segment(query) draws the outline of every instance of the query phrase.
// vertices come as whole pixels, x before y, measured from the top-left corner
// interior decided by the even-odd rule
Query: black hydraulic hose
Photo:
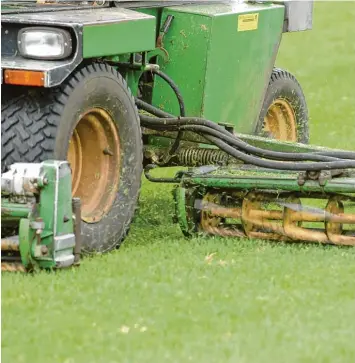
[[[175,83],[171,78],[161,71],[153,68],[151,71],[152,73],[157,75],[165,81],[167,82],[174,92],[177,98],[179,105],[180,116],[183,117],[186,115],[184,102],[183,97],[178,87]]]
[[[265,160],[254,156],[248,155],[232,147],[221,140],[215,137],[208,135],[204,135],[205,138],[213,143],[221,149],[230,155],[246,163],[265,168],[282,170],[297,171],[316,171],[329,170],[340,169],[355,168],[355,160],[344,160],[328,162],[303,163],[275,161]]]
[[[185,110],[185,106],[184,102],[183,97],[178,87],[172,79],[160,70],[152,69],[150,71],[155,74],[162,78],[171,88],[174,92],[177,98],[179,104],[180,116],[182,117],[186,116]],[[137,106],[142,109],[158,117],[166,118],[167,117],[174,117],[174,115],[169,114],[139,99],[135,99]],[[177,150],[180,144],[182,136],[182,132],[178,130],[178,133],[175,139],[173,144],[169,150],[167,159],[158,163],[161,165],[165,164]]]
[[[268,155],[268,153],[276,154],[277,153],[282,157],[294,156],[296,160],[305,160],[302,158],[306,158],[308,160],[319,160],[317,159],[313,159],[313,156],[318,155],[335,158],[342,159],[348,159],[355,160],[355,152],[347,151],[320,151],[304,153],[278,152],[267,150],[261,149],[264,155]],[[156,122],[165,125],[169,124],[180,125],[182,120],[171,114],[165,112],[141,100],[137,100],[137,106],[142,109],[160,118],[169,118],[169,122],[150,117],[151,125]],[[211,121],[199,118],[193,118],[196,124],[207,126],[219,131],[227,136],[231,136],[231,133],[226,130],[226,129]],[[309,155],[308,158],[302,155]],[[171,120],[176,121],[171,124]],[[246,143],[249,147],[250,145]],[[239,141],[243,142],[242,140]]]
[[[185,110],[185,106],[184,102],[183,97],[178,87],[172,79],[160,70],[152,69],[152,73],[157,75],[167,82],[174,92],[177,98],[179,105],[180,116],[185,117],[186,115]],[[178,133],[175,139],[173,144],[170,149],[168,153],[168,158],[167,160],[175,153],[179,146],[181,141],[182,136],[182,132],[178,130]],[[165,162],[164,160],[163,163]]]
[[[348,159],[355,160],[355,152],[347,151],[321,151],[319,152],[314,152],[314,154],[319,155],[330,156],[335,157],[341,159]]]
[[[150,104],[143,101],[137,98],[135,98],[135,102],[138,108],[143,110],[149,112],[149,113],[161,118],[174,118],[175,116],[170,114],[155,107]]]
[[[144,127],[153,128],[157,130],[166,131],[189,131],[196,132],[204,136],[205,133],[213,136],[218,138],[232,146],[237,147],[245,152],[259,156],[267,159],[285,161],[336,161],[341,159],[319,155],[315,155],[304,153],[282,153],[258,148],[246,143],[240,139],[232,135],[225,135],[218,131],[205,126],[196,125],[166,126],[151,126],[147,125],[143,122]]]
[[[329,170],[351,168],[355,168],[355,160],[340,160],[324,162],[307,163],[303,162],[289,162],[265,160],[251,155],[246,154],[243,152],[234,148],[218,137],[212,136],[208,133],[213,133],[213,130],[205,130],[209,128],[201,126],[189,125],[181,126],[181,130],[194,132],[198,133],[230,155],[246,163],[261,167],[272,169],[295,171],[314,171]]]
[[[203,120],[193,119],[196,123],[189,122],[189,118],[182,118],[177,121],[179,122],[171,122],[172,119],[165,119],[158,123],[156,122],[156,118],[141,115],[141,121],[144,127],[149,127],[156,126],[161,130],[163,129],[167,130],[173,128],[173,131],[182,130],[186,126],[192,126],[201,127],[200,132],[205,132],[222,140],[240,149],[252,154],[257,155],[274,160],[303,161],[309,160],[312,161],[333,161],[338,160],[337,158],[309,153],[292,153],[280,152],[262,149],[251,145],[243,141],[239,138],[233,135],[223,128],[216,124],[211,122],[206,123],[207,120]],[[190,131],[198,130],[197,129],[191,130]]]
[[[351,168],[355,168],[355,160],[341,160],[322,162],[309,163],[301,162],[289,162],[265,160],[245,153],[236,149],[218,137],[209,135],[214,131],[205,127],[197,125],[182,125],[179,130],[190,131],[198,133],[230,155],[238,159],[250,164],[261,167],[274,169],[296,171],[314,171],[329,170]]]

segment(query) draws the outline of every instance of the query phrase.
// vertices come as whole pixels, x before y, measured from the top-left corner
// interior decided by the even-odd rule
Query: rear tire
[[[299,143],[309,144],[309,125],[308,110],[306,100],[304,94],[300,85],[294,76],[290,73],[281,69],[274,69],[269,83],[255,132],[255,134],[284,141],[301,142]]]
[[[142,139],[138,113],[133,97],[124,80],[116,70],[106,64],[92,64],[81,69],[71,76],[69,80],[56,89],[26,89],[20,96],[14,97],[6,96],[9,92],[3,88],[2,113],[2,170],[14,162],[39,162],[50,159],[67,160],[71,162],[74,196],[82,198],[83,221],[82,225],[83,249],[86,253],[99,252],[103,253],[118,247],[126,235],[136,209],[141,182],[142,168]]]

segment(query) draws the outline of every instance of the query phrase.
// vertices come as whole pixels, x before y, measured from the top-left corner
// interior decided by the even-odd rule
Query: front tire
[[[2,168],[16,162],[39,162],[50,159],[69,160],[72,170],[72,178],[73,196],[82,198],[82,225],[83,249],[85,253],[99,252],[103,253],[118,247],[126,235],[136,209],[140,189],[142,169],[142,139],[138,113],[133,97],[124,80],[114,68],[104,64],[92,64],[81,69],[74,74],[60,87],[53,89],[28,89],[16,98],[5,96],[2,102]]]

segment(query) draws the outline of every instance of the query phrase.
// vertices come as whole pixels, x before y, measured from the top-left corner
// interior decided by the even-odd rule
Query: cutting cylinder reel
[[[355,246],[355,177],[338,178],[327,182],[325,186],[320,186],[319,182],[309,181],[300,186],[295,179],[278,172],[270,173],[267,177],[260,172],[249,173],[237,168],[234,173],[228,175],[190,174],[183,177],[181,183],[174,191],[176,206],[177,219],[184,234],[188,236],[193,236],[200,233],[214,236],[245,238],[290,242],[295,241],[310,242],[349,246]]]
[[[344,213],[344,198],[336,197],[329,198],[324,211],[314,210],[307,208],[303,209],[300,195],[294,194],[284,196],[273,193],[252,192],[244,193],[233,193],[228,196],[215,191],[210,191],[202,198],[200,227],[202,231],[213,235],[239,237],[245,237],[259,239],[286,241],[305,241],[327,243],[342,245],[355,245],[355,235],[351,235],[352,230],[343,230],[343,224],[355,226],[355,213]],[[308,223],[321,223],[323,228],[317,229],[303,226]],[[314,200],[322,200],[322,196],[314,196]],[[270,209],[271,206],[282,207]]]

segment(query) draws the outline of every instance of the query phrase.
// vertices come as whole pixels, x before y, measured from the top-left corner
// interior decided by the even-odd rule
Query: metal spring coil
[[[189,148],[187,149],[183,149],[179,152],[177,156],[179,161],[182,165],[189,166],[217,165],[215,164],[222,165],[228,163],[229,156],[224,152],[220,150],[212,149]]]

